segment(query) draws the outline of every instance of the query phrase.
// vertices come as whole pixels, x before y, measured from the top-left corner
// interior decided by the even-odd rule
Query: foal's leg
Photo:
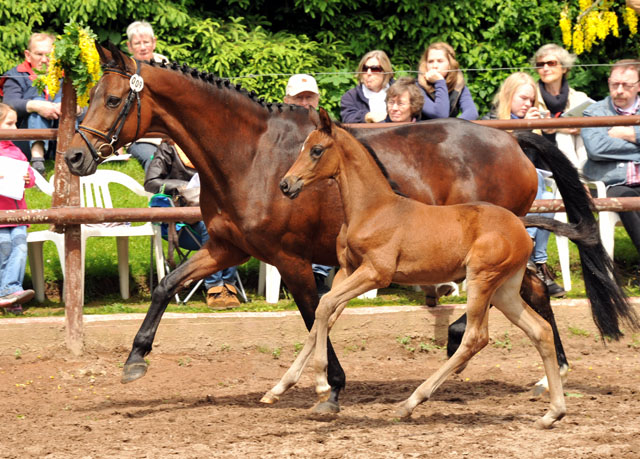
[[[553,340],[553,335],[550,324],[533,312],[521,298],[519,293],[520,277],[514,275],[493,295],[492,302],[496,308],[500,309],[510,321],[523,330],[532,341],[542,358],[549,385],[551,408],[543,417],[536,422],[537,427],[548,428],[556,421],[562,419],[566,412],[562,383],[558,366]]]
[[[335,322],[349,300],[370,290],[387,285],[391,282],[392,273],[380,273],[371,265],[367,263],[361,265],[343,281],[332,288],[330,292],[323,296],[317,309],[314,327],[316,327],[316,347],[314,357],[314,368],[316,376],[316,391],[319,403],[315,411],[321,411],[321,405],[329,396],[331,387],[327,380],[327,342],[329,329]]]
[[[210,239],[207,243],[186,262],[181,265],[162,279],[152,295],[152,301],[144,320],[134,340],[132,349],[124,366],[121,382],[126,383],[131,382],[145,375],[148,365],[143,358],[151,351],[154,338],[163,314],[171,298],[180,290],[216,271],[245,262],[248,258],[246,254],[225,244]]]
[[[403,418],[409,417],[417,405],[429,399],[433,393],[446,379],[452,373],[465,365],[471,357],[485,347],[488,342],[488,319],[489,301],[493,292],[494,286],[497,282],[494,278],[493,282],[482,281],[468,275],[467,280],[467,292],[468,296],[467,309],[467,326],[460,345],[452,356],[431,376],[416,389],[409,398],[402,403],[396,410],[396,416]]]
[[[261,400],[262,403],[272,404],[277,402],[282,394],[298,382],[305,367],[312,353],[316,347],[317,325],[317,320],[311,329],[304,346],[291,366],[276,385],[263,396]],[[332,290],[343,281],[346,276],[344,269],[340,269],[335,275],[332,286]],[[331,406],[327,406],[323,411],[332,412],[336,412]],[[344,308],[343,304],[340,311]],[[330,295],[328,293],[323,296]]]

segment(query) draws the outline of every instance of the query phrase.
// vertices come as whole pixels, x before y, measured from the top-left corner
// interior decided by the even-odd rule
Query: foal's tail
[[[602,336],[618,339],[623,335],[620,329],[620,321],[624,321],[633,329],[640,328],[638,317],[629,302],[627,297],[619,285],[619,280],[612,261],[600,241],[598,226],[593,213],[592,202],[580,180],[578,172],[568,158],[551,142],[539,135],[526,131],[520,131],[516,135],[519,145],[535,165],[540,159],[553,174],[564,203],[569,222],[580,225],[583,230],[597,236],[597,241],[569,237],[578,247],[587,296],[590,300],[594,321]]]

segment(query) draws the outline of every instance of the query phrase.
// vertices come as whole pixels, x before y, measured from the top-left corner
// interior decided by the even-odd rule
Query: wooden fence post
[[[81,228],[79,224],[58,226],[54,225],[53,230],[65,232],[65,277],[63,294],[65,306],[66,346],[75,355],[81,355],[83,351],[83,302],[84,280],[81,275]],[[52,199],[52,207],[80,207],[79,177],[70,173],[64,157],[70,145],[75,132],[76,112],[76,92],[70,79],[64,79],[62,88],[63,92],[55,164],[55,178],[54,185],[55,189]]]

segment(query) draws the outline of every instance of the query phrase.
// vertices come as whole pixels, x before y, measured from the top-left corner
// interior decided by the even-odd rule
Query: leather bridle
[[[114,149],[114,145],[118,140],[121,131],[135,99],[137,103],[137,119],[136,134],[134,139],[138,139],[139,130],[141,119],[141,110],[140,93],[144,85],[143,79],[140,75],[140,62],[135,58],[136,71],[133,75],[117,69],[109,68],[104,69],[104,73],[114,73],[130,80],[130,89],[126,99],[114,123],[107,133],[84,125],[80,125],[76,128],[76,132],[80,135],[87,145],[92,156],[96,162],[103,160],[116,153]],[[90,142],[83,131],[105,140],[96,150]],[[106,147],[108,149],[103,151]]]

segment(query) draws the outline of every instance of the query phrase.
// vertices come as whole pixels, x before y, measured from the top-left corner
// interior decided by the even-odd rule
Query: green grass
[[[116,246],[114,238],[88,238],[85,275],[85,314],[104,314],[145,312],[150,301],[149,282],[150,252],[150,237],[134,237],[129,240],[130,283],[131,299],[124,301],[119,297]],[[64,315],[64,310],[60,298],[62,283],[62,272],[54,244],[48,241],[44,246],[45,278],[48,300],[41,305],[32,302],[27,313],[34,316],[47,315]],[[638,285],[638,254],[623,228],[617,226],[615,237],[615,260],[621,274],[622,284],[631,296],[640,296],[640,289]],[[282,299],[276,304],[265,303],[264,298],[256,294],[259,264],[258,260],[253,259],[238,268],[251,302],[241,306],[240,311],[280,311],[297,309],[291,298]],[[424,305],[424,294],[411,288],[393,285],[389,288],[380,290],[376,299],[366,300],[354,299],[348,304],[352,307],[396,305]],[[568,298],[583,298],[585,294],[577,248],[570,242],[570,258],[573,288],[568,294]],[[120,185],[112,185],[111,189],[114,207],[147,207],[146,199],[129,193]],[[144,179],[143,169],[135,159],[127,161],[110,162],[99,167],[117,170],[132,176],[142,184]],[[179,306],[173,301],[166,310],[176,312],[212,312],[206,306],[203,295],[199,293],[194,296],[187,306]],[[33,187],[25,192],[29,208],[50,208],[51,198]],[[555,240],[552,234],[548,247],[549,263],[557,274],[560,270]],[[444,298],[447,303],[466,303],[466,298],[463,291],[462,296]],[[47,179],[53,173],[54,161],[46,161]],[[27,265],[24,287],[31,287],[30,269]],[[49,225],[40,224],[30,226],[30,231],[47,229]]]

